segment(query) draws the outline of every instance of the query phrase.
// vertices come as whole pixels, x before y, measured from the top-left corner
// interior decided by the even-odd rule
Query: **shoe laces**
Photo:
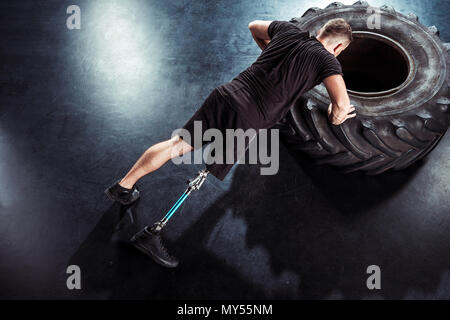
[[[167,249],[164,244],[162,237],[160,234],[157,235],[161,250],[166,256],[171,257],[167,250]]]
[[[167,250],[167,249],[164,243],[162,236],[160,232],[157,232],[159,233],[155,236],[159,239],[158,240],[162,253],[166,255],[167,258],[173,259],[173,258]]]

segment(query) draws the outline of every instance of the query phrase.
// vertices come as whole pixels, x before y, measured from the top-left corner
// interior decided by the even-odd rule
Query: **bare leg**
[[[174,136],[173,138],[156,144],[147,149],[119,183],[122,187],[130,189],[142,177],[156,170],[166,163],[170,159],[180,156],[188,152],[192,151],[192,147],[178,136]]]

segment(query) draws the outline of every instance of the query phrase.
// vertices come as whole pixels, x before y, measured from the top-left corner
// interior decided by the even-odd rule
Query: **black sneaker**
[[[165,267],[172,268],[177,267],[179,263],[177,259],[169,255],[169,254],[164,246],[160,232],[155,230],[155,228],[149,228],[147,225],[146,227],[134,235],[130,240],[133,246],[145,254],[150,257],[157,263]]]
[[[117,182],[105,190],[106,195],[112,200],[120,203],[123,205],[128,205],[134,202],[139,199],[140,195],[140,193],[136,186],[133,186],[133,188],[129,189],[123,187],[119,185],[119,182]]]

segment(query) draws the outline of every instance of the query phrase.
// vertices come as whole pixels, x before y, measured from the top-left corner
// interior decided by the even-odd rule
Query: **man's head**
[[[353,39],[351,26],[342,18],[330,19],[318,32],[317,38],[324,46],[329,52],[337,56],[350,44]]]

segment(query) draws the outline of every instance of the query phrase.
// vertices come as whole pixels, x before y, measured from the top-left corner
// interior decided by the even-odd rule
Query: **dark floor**
[[[280,172],[274,176],[260,176],[258,166],[238,165],[223,183],[210,176],[201,191],[193,194],[170,224],[167,234],[170,248],[182,259],[182,265],[176,270],[163,269],[120,242],[133,227],[127,224],[127,214],[107,200],[103,189],[123,174],[148,145],[166,138],[186,121],[215,86],[230,80],[258,57],[259,50],[247,30],[248,22],[255,19],[286,20],[312,6],[324,7],[329,1],[198,1],[81,0],[73,1],[48,0],[44,1],[0,1],[0,298],[62,298],[66,299],[149,298],[359,298],[450,298],[450,136],[446,136],[426,160],[405,171],[370,178],[359,174],[341,175],[330,168],[313,166],[307,157],[296,159],[282,146]],[[156,174],[140,182],[144,197],[134,209],[139,227],[160,218],[185,188],[185,179],[193,177],[200,166],[179,166],[169,163]],[[388,2],[402,13],[415,12],[424,24],[438,26],[444,41],[450,42],[449,2],[401,0]],[[65,269],[72,263],[82,268],[82,291],[67,291]],[[366,267],[372,264],[380,265],[382,272],[382,289],[374,292],[366,288]],[[82,8],[82,30],[66,29],[66,7],[74,3]],[[123,229],[112,234],[121,214],[125,215]],[[385,3],[372,0],[372,6]]]

